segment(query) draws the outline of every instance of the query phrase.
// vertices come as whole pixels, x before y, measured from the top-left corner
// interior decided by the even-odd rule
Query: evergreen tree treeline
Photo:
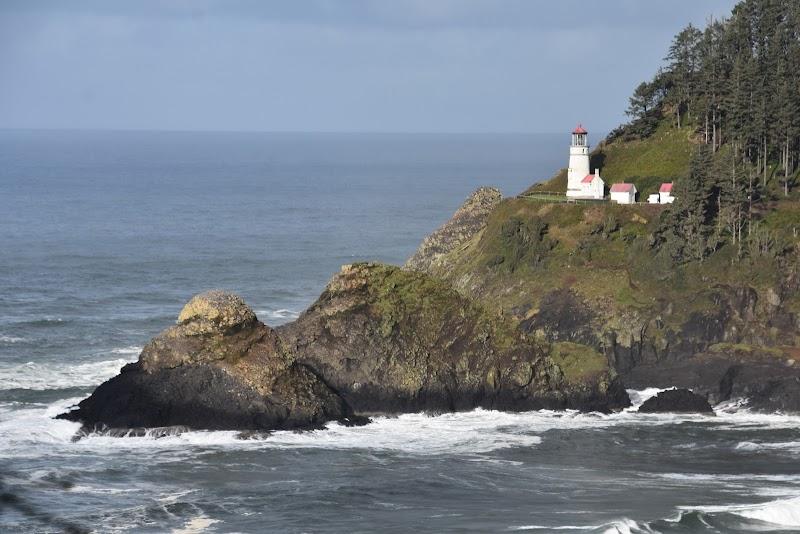
[[[699,262],[726,245],[734,247],[736,257],[786,257],[792,249],[800,253],[798,224],[788,228],[767,227],[761,220],[764,214],[779,207],[773,200],[789,196],[800,172],[800,0],[744,0],[735,6],[730,17],[723,20],[710,20],[704,30],[689,25],[675,36],[665,58],[665,64],[650,81],[643,82],[635,88],[627,113],[632,120],[611,133],[607,141],[649,138],[664,122],[676,128],[689,128],[697,148],[686,176],[675,181],[673,192],[676,199],[663,213],[652,243],[657,252],[665,253],[675,262]]]
[[[634,91],[627,114],[632,118],[630,123],[613,131],[609,138],[642,138],[650,136],[662,120],[670,119],[676,127],[694,126],[701,141],[715,153],[725,144],[730,145],[741,161],[750,163],[765,186],[770,166],[782,183],[784,194],[788,195],[792,179],[800,165],[800,6],[799,0],[744,0],[735,7],[729,19],[712,20],[703,31],[690,25],[675,36],[665,60],[666,64],[651,81],[641,83]]]

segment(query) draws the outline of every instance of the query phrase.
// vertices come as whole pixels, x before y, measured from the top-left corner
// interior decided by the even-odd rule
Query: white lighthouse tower
[[[579,124],[572,133],[568,172],[567,197],[603,199],[604,193],[604,183],[600,178],[598,169],[594,174],[590,174],[590,164],[589,147],[587,139],[588,132]]]

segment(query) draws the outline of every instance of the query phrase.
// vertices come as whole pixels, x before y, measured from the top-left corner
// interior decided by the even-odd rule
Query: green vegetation
[[[749,356],[752,355],[774,358],[781,358],[785,356],[784,351],[779,348],[756,346],[745,344],[723,343],[718,343],[709,347],[709,352],[714,353],[730,354],[733,353],[744,354]]]
[[[667,65],[650,81],[636,86],[627,113],[633,120],[611,133],[608,140],[648,139],[655,135],[662,120],[667,120],[678,129],[689,128],[695,132],[697,140],[710,148],[713,154],[728,144],[738,165],[748,165],[748,172],[760,182],[761,196],[780,188],[786,198],[796,184],[800,160],[800,125],[797,120],[800,103],[800,6],[795,0],[745,0],[735,7],[730,18],[712,21],[703,31],[690,25],[676,35],[666,57]]]
[[[566,379],[571,383],[585,383],[594,377],[608,371],[608,363],[605,357],[591,347],[571,342],[552,343],[550,354],[551,359],[560,367]]]
[[[352,265],[350,269],[358,271],[371,295],[370,301],[374,313],[381,318],[381,335],[388,337],[398,330],[398,326],[413,323],[414,327],[405,329],[430,345],[436,345],[442,326],[457,321],[475,326],[486,339],[491,338],[495,347],[507,349],[518,344],[521,336],[513,321],[506,319],[477,302],[467,299],[448,284],[438,279],[416,272],[403,270],[398,267],[382,264],[362,263]],[[453,310],[457,310],[458,317],[453,317]]]
[[[593,156],[601,166],[603,176],[609,185],[613,183],[627,182],[635,184],[641,200],[646,200],[648,194],[657,193],[661,183],[668,182],[684,177],[688,174],[689,164],[695,145],[692,141],[693,132],[691,128],[673,128],[666,122],[662,122],[653,135],[647,138],[601,144],[594,152]]]

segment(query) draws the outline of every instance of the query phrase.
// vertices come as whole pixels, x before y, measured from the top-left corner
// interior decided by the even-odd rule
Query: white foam
[[[632,406],[626,409],[627,412],[634,412],[638,410],[644,402],[664,391],[675,389],[674,387],[668,388],[656,388],[653,387],[642,390],[636,390],[630,389],[626,390],[631,400]]]
[[[518,531],[529,531],[534,530],[555,531],[564,530],[577,531],[586,530],[599,531],[605,534],[632,534],[636,533],[649,534],[656,534],[649,526],[627,518],[622,519],[601,525],[576,526],[576,525],[553,526],[535,525],[525,525],[510,527],[509,530]]]
[[[13,344],[27,341],[27,339],[22,337],[0,334],[0,343]]]
[[[130,355],[139,355],[144,347],[132,345],[130,346],[112,349],[110,352],[113,354]]]
[[[15,389],[42,390],[64,389],[74,387],[88,387],[97,385],[119,373],[120,368],[130,362],[130,359],[116,359],[77,364],[28,362],[23,364],[0,367],[0,390]]]
[[[633,520],[625,518],[604,526],[603,534],[622,534],[645,533],[649,534],[654,532],[650,527]]]
[[[786,442],[764,443],[758,443],[750,441],[744,441],[738,443],[735,447],[736,450],[751,451],[760,451],[765,450],[769,451],[780,450],[787,450],[800,452],[800,442],[796,441]]]
[[[526,429],[525,425],[517,424],[519,420],[514,414],[478,410],[471,412],[441,415],[433,417],[422,414],[407,414],[394,418],[378,417],[371,424],[359,427],[345,427],[335,423],[322,430],[302,433],[288,432],[277,432],[268,440],[272,446],[285,448],[306,447],[333,449],[355,449],[362,448],[397,451],[420,455],[448,453],[453,454],[478,454],[511,447],[530,447],[541,443],[541,438],[535,434],[536,428]]]
[[[696,483],[701,482],[718,483],[721,481],[741,481],[745,482],[754,481],[778,482],[795,483],[800,482],[800,475],[789,475],[775,474],[771,475],[742,473],[738,474],[727,474],[715,473],[711,474],[703,473],[665,473],[653,475],[664,479]]]
[[[706,513],[731,513],[748,519],[752,519],[775,525],[782,527],[800,527],[800,496],[775,500],[759,504],[714,506],[687,508],[683,509],[698,511]]]
[[[520,531],[537,530],[555,531],[556,530],[594,530],[598,528],[597,526],[573,526],[569,525],[559,526],[530,525],[529,525],[520,525],[522,526],[511,527],[510,530]]]
[[[210,518],[206,516],[200,516],[191,519],[180,528],[171,530],[172,534],[198,534],[204,531],[214,524],[222,522],[219,520]]]
[[[274,321],[279,321],[277,322],[292,320],[298,318],[301,312],[289,309],[283,308],[282,309],[272,310],[269,309],[257,310],[255,312],[258,318],[267,322]]]

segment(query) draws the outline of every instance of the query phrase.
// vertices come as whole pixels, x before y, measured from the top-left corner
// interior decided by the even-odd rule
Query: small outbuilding
[[[660,202],[660,197],[659,193],[653,193],[648,196],[648,198],[647,202],[650,204],[659,204]]]
[[[673,183],[662,183],[659,190],[659,203],[664,204],[671,204],[675,199],[672,194]]]
[[[599,169],[595,169],[595,173],[586,175],[582,180],[580,184],[580,198],[593,199],[604,199],[605,182],[600,178]]]
[[[612,185],[610,191],[610,200],[616,202],[619,204],[634,204],[636,201],[636,197],[637,191],[634,184],[628,183],[618,183]]]

